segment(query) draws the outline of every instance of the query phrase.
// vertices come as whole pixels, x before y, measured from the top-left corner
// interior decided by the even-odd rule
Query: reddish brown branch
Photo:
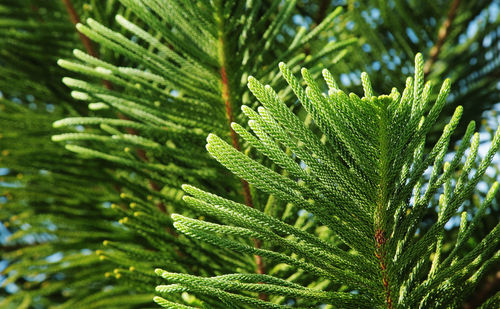
[[[149,180],[149,184],[151,188],[155,191],[160,191],[161,189],[161,187],[155,182],[151,180]],[[168,212],[165,206],[162,202],[159,202],[156,204],[158,209],[162,212],[168,214]],[[148,160],[147,156],[144,151],[145,150],[139,149],[138,148],[137,152],[141,151],[144,152],[144,160]]]
[[[220,70],[222,85],[222,96],[224,101],[226,113],[228,120],[229,127],[230,131],[230,135],[233,147],[239,151],[241,151],[236,133],[232,128],[231,124],[233,121],[233,117],[231,104],[229,98],[229,85],[226,70],[223,65]],[[253,207],[253,202],[248,182],[240,177],[240,179],[242,186],[245,203],[248,207]]]
[[[72,0],[62,0],[67,10],[70,17],[71,21],[74,25],[80,23],[80,19],[71,1]],[[83,44],[88,54],[92,56],[98,58],[97,54],[94,49],[91,41],[89,38],[80,32],[78,32],[78,33]]]
[[[225,106],[226,114],[228,122],[232,144],[236,150],[241,151],[236,132],[232,129],[231,125],[233,121],[233,117],[232,108],[230,100],[230,89],[225,65],[224,62],[221,66],[220,71],[222,86],[222,96]],[[254,207],[253,202],[252,196],[250,190],[249,183],[242,178],[240,178],[245,204],[249,207]],[[256,255],[254,256],[257,267],[257,274],[265,274],[266,270],[261,256]],[[261,243],[258,239],[253,239],[254,247],[259,248],[261,247]],[[260,293],[259,296],[260,299],[266,301],[268,300],[268,296],[264,293]],[[221,49],[223,46],[223,41],[220,37],[219,42]]]
[[[382,283],[384,287],[387,306],[388,309],[392,309],[392,301],[389,280],[387,272],[387,267],[385,255],[385,248],[386,239],[383,230],[379,229],[374,234],[376,244],[375,255],[379,261],[379,264],[382,276]]]
[[[436,62],[438,58],[445,41],[450,31],[451,26],[456,15],[457,10],[461,0],[454,0],[451,5],[446,19],[441,26],[438,33],[438,37],[435,45],[431,48],[430,52],[430,56],[429,60],[425,63],[424,68],[424,75],[429,75],[432,65]]]
[[[89,38],[80,32],[78,32],[82,43],[84,46],[87,53],[95,58],[99,58],[98,54],[93,47],[92,43]],[[72,0],[62,0],[65,6],[70,17],[71,21],[74,25],[80,23],[80,19],[71,1]],[[143,149],[137,149],[136,152],[137,156],[142,160],[148,162],[149,160],[146,153]],[[155,191],[159,191],[162,189],[158,184],[151,180],[149,180],[150,187]],[[112,90],[113,88],[112,84],[107,80],[102,80],[103,85],[109,90]],[[165,205],[160,201],[157,205],[158,209],[162,212],[167,213]],[[134,135],[138,135],[137,131],[128,127],[126,130],[128,134]],[[129,119],[124,115],[118,112],[118,118],[126,120]]]

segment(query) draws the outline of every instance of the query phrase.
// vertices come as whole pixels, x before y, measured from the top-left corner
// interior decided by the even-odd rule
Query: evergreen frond
[[[229,0],[195,1],[163,0],[2,0],[0,8],[0,308],[290,308],[498,308],[499,296],[494,289],[500,263],[499,120],[493,105],[498,101],[498,2],[490,0],[468,1],[391,1]]]
[[[443,160],[449,141],[462,115],[462,108],[458,107],[438,141],[430,151],[423,150],[420,141],[425,139],[441,111],[450,88],[450,81],[445,81],[435,102],[428,101],[428,86],[424,86],[422,56],[418,54],[415,61],[415,76],[409,78],[402,97],[397,94],[374,96],[368,75],[362,74],[365,97],[349,96],[334,86],[326,96],[304,68],[302,72],[308,86],[304,91],[284,63],[279,65],[283,75],[326,138],[322,140],[292,113],[274,90],[250,76],[248,86],[262,104],[257,113],[245,106],[254,135],[239,125],[233,125],[250,144],[284,169],[281,173],[269,169],[233,148],[215,135],[208,135],[207,146],[209,153],[223,165],[258,189],[309,212],[336,235],[342,243],[324,242],[312,233],[306,235],[283,223],[276,225],[268,215],[188,186],[183,186],[188,195],[183,199],[199,213],[222,220],[222,225],[172,214],[175,228],[190,237],[239,252],[258,255],[268,260],[276,260],[311,276],[343,285],[343,292],[310,298],[314,293],[303,294],[275,290],[264,283],[251,285],[253,290],[271,296],[277,294],[293,300],[299,305],[326,304],[342,308],[387,306],[391,308],[445,308],[464,292],[458,286],[466,280],[468,290],[474,289],[481,272],[498,261],[499,224],[469,252],[459,250],[470,237],[476,222],[480,220],[499,188],[498,182],[494,183],[470,224],[463,226],[454,248],[443,260],[439,258],[445,225],[470,196],[500,147],[500,128],[496,133],[488,151],[475,171],[471,169],[476,159],[479,138],[478,133],[469,143],[474,127],[470,126],[455,157],[448,161]],[[228,281],[171,274],[159,269],[158,274],[176,287],[171,293],[183,288],[193,293],[210,294],[226,301],[237,303],[244,301],[227,294],[236,291],[243,294],[250,288],[236,279]],[[416,230],[425,212],[438,206],[430,199],[440,193],[439,218],[425,231]],[[266,242],[268,249],[256,249],[244,243],[248,238]],[[192,284],[200,285],[205,283],[220,292],[192,288]],[[463,168],[456,166],[465,155],[465,148],[469,149]],[[453,173],[460,175],[454,186],[449,183],[454,179]],[[299,166],[292,160],[295,156],[306,166]],[[162,285],[156,290],[165,293]],[[275,280],[287,280],[276,275]],[[285,146],[291,153],[283,152]],[[430,168],[430,176],[424,172]]]

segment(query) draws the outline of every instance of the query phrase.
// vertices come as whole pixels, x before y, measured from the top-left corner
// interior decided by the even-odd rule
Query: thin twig
[[[441,26],[438,33],[438,37],[435,45],[430,50],[429,60],[425,63],[424,68],[424,74],[425,76],[429,74],[432,66],[437,60],[441,51],[443,45],[450,31],[451,26],[456,15],[457,10],[461,0],[454,0],[451,5],[446,19]]]

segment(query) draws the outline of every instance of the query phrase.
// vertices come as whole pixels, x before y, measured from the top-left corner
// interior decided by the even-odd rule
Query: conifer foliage
[[[281,72],[326,139],[322,140],[294,116],[272,88],[250,76],[248,86],[262,104],[257,112],[246,106],[241,107],[250,120],[249,125],[254,135],[233,122],[233,127],[249,144],[282,168],[287,175],[269,169],[239,152],[215,135],[209,135],[207,147],[210,154],[234,173],[261,190],[308,211],[333,232],[337,243],[327,242],[268,215],[187,185],[182,188],[189,194],[183,198],[189,205],[203,214],[217,218],[224,224],[192,219],[181,215],[173,214],[174,226],[181,232],[194,238],[237,251],[256,254],[344,286],[344,292],[320,291],[264,275],[254,275],[248,278],[238,274],[202,279],[187,275],[172,273],[159,269],[155,272],[172,284],[158,286],[157,291],[165,294],[182,291],[216,295],[228,303],[243,302],[264,308],[286,308],[239,295],[234,291],[250,291],[296,298],[299,305],[328,304],[342,308],[369,308],[385,306],[389,308],[446,307],[459,304],[465,292],[473,287],[489,265],[499,258],[500,225],[496,226],[472,251],[460,254],[460,249],[465,244],[498,190],[498,181],[493,184],[479,211],[468,225],[466,212],[462,214],[461,228],[453,249],[444,259],[441,255],[444,226],[473,191],[500,146],[500,128],[496,133],[490,149],[475,171],[471,172],[472,163],[476,160],[479,142],[474,123],[470,123],[457,151],[450,161],[443,160],[449,141],[462,115],[462,107],[457,108],[438,141],[429,152],[424,151],[425,137],[440,113],[450,89],[449,80],[444,81],[435,103],[429,99],[430,83],[424,85],[422,56],[417,54],[415,76],[408,79],[402,95],[394,88],[390,95],[375,96],[367,74],[362,74],[364,97],[348,95],[339,89],[330,72],[322,71],[329,88],[328,96],[324,95],[307,70],[301,69],[307,88],[303,89],[284,63],[280,64]],[[438,219],[430,228],[420,235],[416,229],[433,196],[441,188]],[[274,245],[268,249],[258,249],[225,235],[243,239],[254,238]],[[456,183],[452,184],[453,176],[468,148],[468,153]],[[290,149],[296,158],[287,155],[282,149]],[[425,171],[430,167],[430,175],[425,178]],[[160,304],[168,304],[164,300],[157,298]],[[340,249],[347,244],[348,250]]]
[[[496,79],[486,71],[472,77],[472,83],[454,93],[442,63],[456,59],[458,47],[450,48],[441,36],[427,63],[416,50],[426,44],[406,44],[396,28],[384,40],[399,46],[405,63],[414,58],[412,78],[384,66],[379,73],[369,68],[373,55],[363,58],[359,49],[369,43],[378,54],[385,51],[373,37],[374,30],[360,12],[372,7],[349,2],[343,7],[298,0],[228,1],[121,0],[95,1],[6,1],[0,5],[0,26],[9,30],[0,35],[1,149],[4,175],[0,185],[6,189],[0,202],[0,219],[12,234],[1,249],[5,290],[0,293],[0,308],[17,308],[326,308],[453,308],[462,306],[500,263],[500,220],[485,220],[498,206],[499,183],[486,172],[500,148],[500,129],[493,130],[487,151],[481,155],[478,128],[465,112],[471,105],[460,98],[490,98],[481,109],[490,107],[494,98],[490,85],[477,93],[478,86]],[[367,73],[359,75],[364,97],[342,91],[347,87],[338,81],[339,74],[357,74],[366,65],[374,82],[373,89]],[[493,308],[500,303],[500,293],[483,298],[482,308]],[[461,30],[481,9],[477,8],[457,20]],[[417,35],[429,35],[429,24],[411,23]],[[474,194],[480,181],[489,188],[484,196]],[[297,26],[297,17],[315,22],[307,28]],[[454,7],[451,20],[470,6]],[[386,95],[375,94],[388,86],[396,86]],[[354,35],[345,29],[350,20],[355,24]],[[452,80],[465,80],[461,70]],[[450,228],[449,223],[458,218],[459,226]]]

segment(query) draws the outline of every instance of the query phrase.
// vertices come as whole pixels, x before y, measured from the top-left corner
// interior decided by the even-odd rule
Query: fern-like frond
[[[454,156],[445,160],[444,156],[452,135],[462,115],[462,108],[458,107],[436,144],[427,152],[423,147],[426,137],[437,119],[450,89],[450,82],[445,80],[434,103],[430,99],[430,83],[424,84],[422,55],[418,54],[415,60],[415,75],[407,79],[407,86],[401,94],[395,89],[388,95],[375,96],[367,74],[361,75],[365,96],[347,95],[339,89],[328,71],[323,72],[330,89],[325,95],[306,69],[301,72],[308,88],[303,89],[285,64],[280,64],[281,72],[321,133],[317,134],[296,117],[273,89],[250,77],[247,85],[262,105],[257,112],[247,106],[242,106],[254,135],[236,123],[232,126],[249,144],[282,168],[282,173],[269,169],[233,148],[216,135],[209,135],[207,147],[209,153],[233,173],[246,180],[254,187],[308,212],[333,232],[333,238],[323,240],[313,233],[303,231],[259,211],[189,186],[183,186],[188,195],[183,198],[196,212],[218,219],[219,224],[172,214],[176,229],[192,238],[239,252],[258,255],[269,261],[275,261],[314,277],[316,281],[327,280],[341,288],[342,292],[320,291],[310,293],[297,277],[275,287],[269,280],[288,280],[277,275],[272,279],[257,277],[250,283],[244,282],[244,274],[225,277],[202,278],[156,270],[171,285],[158,287],[157,291],[164,295],[185,291],[199,295],[211,295],[237,307],[248,305],[277,308],[286,300],[295,302],[297,306],[329,304],[335,307],[445,308],[462,294],[471,291],[484,271],[499,259],[500,224],[492,229],[486,237],[469,252],[460,250],[470,237],[500,187],[495,182],[470,223],[462,216],[463,226],[452,251],[441,257],[442,237],[446,223],[459,212],[461,206],[470,196],[500,147],[500,128],[496,133],[488,151],[475,170],[471,168],[476,162],[479,138],[471,122]],[[420,226],[424,213],[439,206],[439,217],[425,230]],[[246,243],[247,239],[259,239],[269,247],[256,248]],[[269,303],[254,299],[256,292],[270,295]],[[467,282],[463,289],[456,289],[460,282]],[[434,203],[436,195],[440,195],[439,205]]]
[[[169,271],[211,276],[237,268],[250,272],[257,263],[252,254],[243,255],[194,241],[176,233],[169,215],[174,212],[193,215],[182,203],[180,186],[184,183],[219,192],[226,191],[228,197],[251,204],[262,205],[258,196],[246,191],[244,196],[240,195],[241,184],[203,151],[206,135],[212,131],[237,148],[243,148],[230,125],[231,121],[241,119],[240,105],[253,103],[246,82],[248,71],[259,71],[258,77],[280,87],[283,81],[276,66],[279,59],[315,66],[321,59],[335,57],[337,61],[346,55],[346,47],[354,43],[355,39],[337,40],[315,46],[319,53],[313,57],[306,57],[305,47],[323,31],[331,27],[343,9],[335,9],[315,30],[294,38],[295,31],[290,31],[289,25],[295,13],[295,1],[232,2],[220,1],[194,3],[182,1],[121,0],[113,20],[94,16],[75,26],[79,32],[100,46],[97,53],[73,49],[74,60],[67,57],[58,61],[59,66],[69,71],[70,76],[61,81],[72,89],[71,96],[88,106],[89,115],[71,117],[55,121],[53,125],[57,133],[52,138],[83,159],[90,159],[107,172],[113,187],[122,194],[112,200],[111,210],[116,217],[114,221],[133,234],[119,244],[113,237],[96,253],[102,260],[110,263],[106,271],[108,280],[116,279],[113,286],[119,292],[121,286],[133,285],[136,293],[152,292],[160,279],[155,276],[153,267],[145,267],[150,262]],[[70,306],[86,304],[94,297],[90,295],[64,304]],[[136,262],[136,256],[148,259],[148,263]],[[156,258],[151,256],[152,251],[161,251]],[[168,301],[181,301],[176,295]],[[290,91],[284,90],[283,95],[290,97]],[[294,213],[289,220],[297,220]]]

